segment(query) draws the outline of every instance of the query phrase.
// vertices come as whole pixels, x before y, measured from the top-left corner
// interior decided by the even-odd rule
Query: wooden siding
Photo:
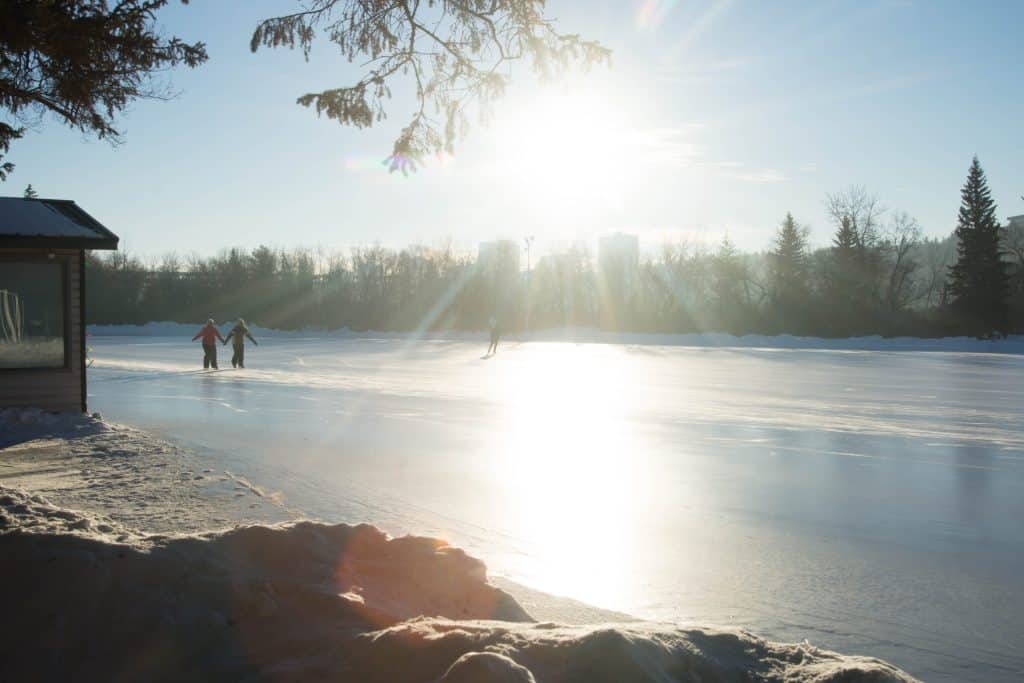
[[[54,250],[55,258],[67,264],[66,302],[69,307],[70,324],[66,330],[69,338],[67,368],[51,369],[28,369],[24,370],[0,369],[0,407],[20,406],[41,408],[50,411],[80,412],[82,408],[82,325],[80,301],[81,276],[78,250]],[[32,258],[44,257],[49,251],[0,249],[0,257],[21,256]]]

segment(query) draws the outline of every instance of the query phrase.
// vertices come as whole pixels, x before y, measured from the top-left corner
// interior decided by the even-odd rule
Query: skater
[[[201,338],[204,355],[203,365],[204,369],[218,369],[216,341],[219,339],[224,342],[224,340],[215,325],[214,319],[209,318],[205,326],[191,339],[194,341]]]
[[[258,342],[254,339],[246,325],[244,319],[239,318],[236,324],[229,333],[224,341],[225,346],[230,339],[233,343],[233,355],[231,361],[233,367],[238,368],[244,368],[244,340],[247,336],[254,344],[258,346]]]
[[[498,343],[500,336],[500,331],[497,319],[493,316],[489,319],[490,333],[490,344],[488,348],[487,355],[490,356],[496,354]]]

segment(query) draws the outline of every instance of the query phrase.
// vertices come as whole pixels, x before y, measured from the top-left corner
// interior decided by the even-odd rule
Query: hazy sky
[[[911,212],[929,235],[944,236],[954,227],[960,189],[973,153],[980,155],[1002,218],[1024,212],[1024,42],[1024,2],[951,2],[905,0],[753,2],[718,0],[550,0],[549,10],[564,31],[599,40],[614,50],[613,66],[552,86],[538,86],[525,64],[513,72],[516,85],[491,124],[475,127],[451,159],[437,160],[407,179],[380,166],[407,116],[410,89],[399,83],[392,119],[368,132],[345,128],[295,104],[298,94],[354,82],[356,73],[324,40],[307,64],[299,53],[282,50],[250,53],[247,42],[258,19],[295,10],[292,0],[194,0],[187,7],[175,4],[160,14],[162,26],[185,39],[206,41],[211,60],[196,71],[176,70],[167,75],[180,96],[169,102],[138,102],[122,120],[124,145],[92,141],[49,120],[12,147],[10,159],[18,165],[3,194],[17,195],[30,181],[44,197],[71,197],[122,237],[122,245],[135,254],[213,252],[228,246],[322,246],[328,249],[377,242],[393,246],[451,240],[460,248],[473,249],[479,240],[535,234],[540,252],[616,230],[638,233],[645,245],[676,238],[716,242],[725,232],[744,249],[766,249],[787,209],[811,228],[813,243],[825,244],[833,231],[824,214],[824,195],[854,184],[865,185],[889,208]]]

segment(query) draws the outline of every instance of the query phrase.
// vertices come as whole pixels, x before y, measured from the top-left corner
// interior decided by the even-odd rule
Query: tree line
[[[518,253],[500,252],[479,261],[448,246],[393,249],[377,246],[355,248],[344,254],[302,249],[231,249],[212,257],[166,255],[149,264],[122,251],[87,255],[87,312],[89,323],[102,324],[244,319],[264,327],[408,331],[481,329],[495,315],[507,331],[587,325],[617,331],[681,333],[705,331],[810,335],[836,337],[873,334],[929,336],[1006,334],[1024,329],[1024,225],[1000,226],[980,163],[975,158],[963,189],[956,231],[946,239],[925,239],[916,220],[903,211],[885,211],[877,198],[858,186],[827,196],[826,206],[833,233],[829,246],[810,248],[809,230],[788,213],[780,223],[770,250],[744,254],[726,237],[714,248],[683,242],[667,244],[635,261],[606,254],[598,262],[582,244],[543,258],[528,272],[519,272]]]

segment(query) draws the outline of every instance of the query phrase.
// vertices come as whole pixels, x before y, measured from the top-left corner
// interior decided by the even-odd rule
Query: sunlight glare
[[[606,605],[622,604],[620,592],[629,585],[635,516],[643,501],[637,500],[639,463],[635,456],[642,451],[627,423],[631,381],[618,351],[605,346],[549,344],[531,351],[529,359],[510,367],[502,380],[508,408],[498,456],[498,473],[511,497],[508,507],[515,533],[534,547],[530,580],[540,589]],[[532,493],[523,499],[523,490]]]
[[[579,220],[609,210],[621,210],[638,175],[641,147],[623,104],[608,95],[589,92],[545,92],[494,123],[490,129],[495,148],[494,156],[497,175],[507,191],[519,196],[540,215],[555,221]]]

